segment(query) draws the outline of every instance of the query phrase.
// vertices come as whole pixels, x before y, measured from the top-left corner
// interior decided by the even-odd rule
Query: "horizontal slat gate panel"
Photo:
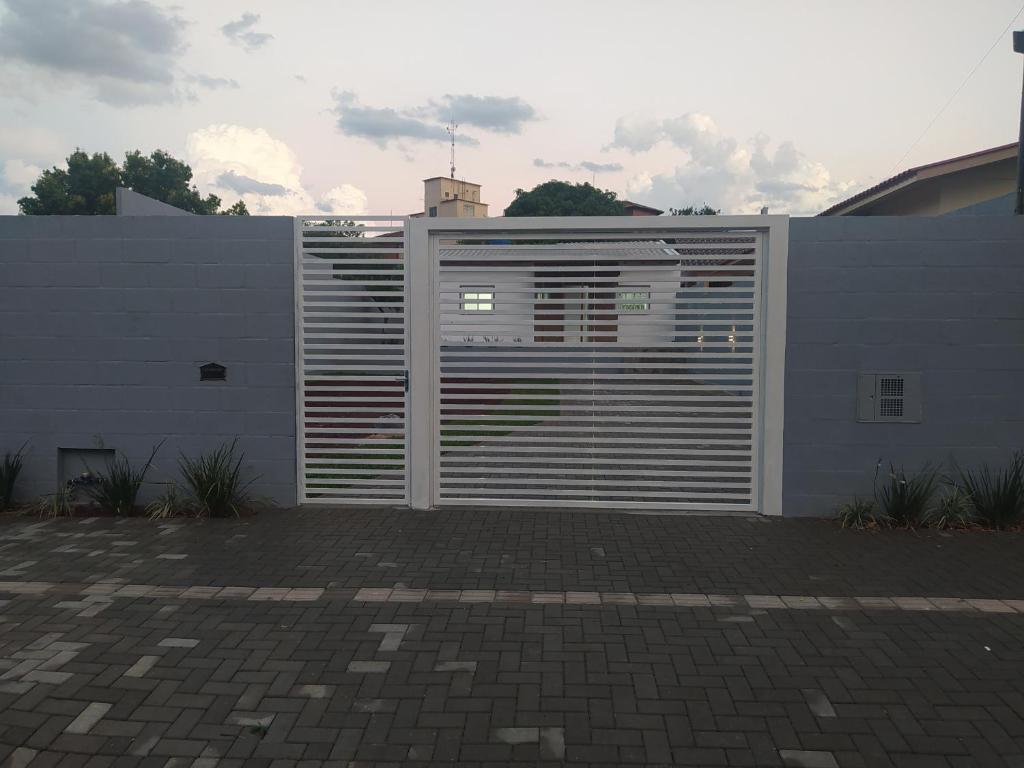
[[[436,498],[440,503],[595,504],[739,510],[754,509],[757,481],[762,235],[753,231],[659,232],[649,238],[554,230],[523,235],[482,235],[469,230],[437,243],[434,295],[436,324],[435,472]]]
[[[367,217],[325,218],[305,217],[298,220],[297,277],[300,409],[299,462],[301,501],[321,503],[400,504],[407,502],[406,393],[407,348],[405,218]]]

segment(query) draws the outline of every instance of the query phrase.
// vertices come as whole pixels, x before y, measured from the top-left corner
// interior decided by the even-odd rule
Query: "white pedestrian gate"
[[[299,502],[404,504],[407,500],[407,345],[405,219],[401,217],[353,217],[342,219],[310,216],[296,219],[296,317]]]
[[[300,445],[303,501],[409,502],[415,509],[454,505],[575,506],[780,512],[787,219],[760,217],[509,219],[412,219],[405,252],[401,233],[379,224],[373,234],[357,222],[326,233],[322,223],[303,219],[301,244]]]

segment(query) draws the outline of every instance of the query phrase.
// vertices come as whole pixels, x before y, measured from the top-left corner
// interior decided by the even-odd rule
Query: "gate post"
[[[427,219],[411,219],[406,222],[407,263],[406,304],[408,308],[407,322],[408,334],[409,393],[407,414],[409,502],[413,510],[424,511],[433,507],[434,443],[436,415],[434,405],[432,365],[435,346],[434,329],[435,283],[433,275],[432,241],[428,233]]]
[[[304,369],[304,332],[302,319],[303,291],[303,218],[293,216],[293,244],[294,248],[293,269],[294,302],[293,317],[295,375],[295,461],[296,483],[296,505],[306,504],[306,477],[304,461],[305,451],[305,392]]]
[[[772,216],[768,234],[768,268],[763,276],[763,295],[765,303],[762,373],[763,385],[763,401],[761,491],[759,510],[763,515],[778,516],[783,515],[783,463],[784,455],[785,387],[787,322],[789,220],[787,216]]]

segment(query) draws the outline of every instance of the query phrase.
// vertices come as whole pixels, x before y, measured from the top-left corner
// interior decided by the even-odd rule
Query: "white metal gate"
[[[484,504],[519,506],[579,506],[776,512],[781,499],[782,364],[785,356],[785,217],[413,220],[410,240],[416,253],[411,263],[412,297],[427,296],[413,329],[413,422],[429,424],[428,435],[414,433],[413,506]]]
[[[403,504],[407,501],[407,360],[405,256],[405,218],[376,216],[329,218],[315,217],[296,218],[296,317],[299,502]]]
[[[409,504],[417,509],[464,504],[757,511],[780,515],[788,220],[784,217],[464,219],[361,217],[342,220],[311,217],[296,219],[296,277],[300,502]]]

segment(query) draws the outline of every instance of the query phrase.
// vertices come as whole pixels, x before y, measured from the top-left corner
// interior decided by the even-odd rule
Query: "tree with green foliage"
[[[54,215],[115,214],[115,190],[121,180],[121,172],[114,160],[107,153],[97,153],[90,156],[85,151],[77,150],[67,158],[67,169],[54,167],[43,171],[32,188],[34,196],[21,198],[18,203],[22,213],[28,215]]]
[[[532,216],[610,216],[625,215],[625,208],[617,199],[615,192],[599,189],[586,182],[573,184],[568,182],[553,180],[540,184],[528,192],[521,189],[516,189],[514,199],[504,212],[505,216],[515,217]]]
[[[693,206],[689,206],[681,208],[670,208],[670,215],[675,216],[708,215],[718,215],[721,213],[720,209],[715,209],[705,203],[699,208]]]
[[[126,154],[122,170],[122,185],[138,193],[192,213],[209,215],[217,213],[220,208],[220,199],[212,194],[202,197],[195,186],[191,185],[192,171],[188,165],[161,150],[156,150],[147,157],[137,150]]]
[[[243,200],[239,200],[231,206],[226,209],[219,211],[219,215],[239,215],[246,216],[250,215],[245,203]]]
[[[32,188],[33,195],[22,198],[17,202],[24,215],[110,215],[115,213],[115,190],[121,186],[191,213],[210,214],[249,215],[244,202],[240,201],[224,210],[220,209],[221,199],[210,193],[204,199],[192,182],[192,169],[163,150],[156,150],[147,156],[138,151],[127,152],[122,168],[106,153],[89,154],[77,148],[67,159],[67,167],[44,170]]]

